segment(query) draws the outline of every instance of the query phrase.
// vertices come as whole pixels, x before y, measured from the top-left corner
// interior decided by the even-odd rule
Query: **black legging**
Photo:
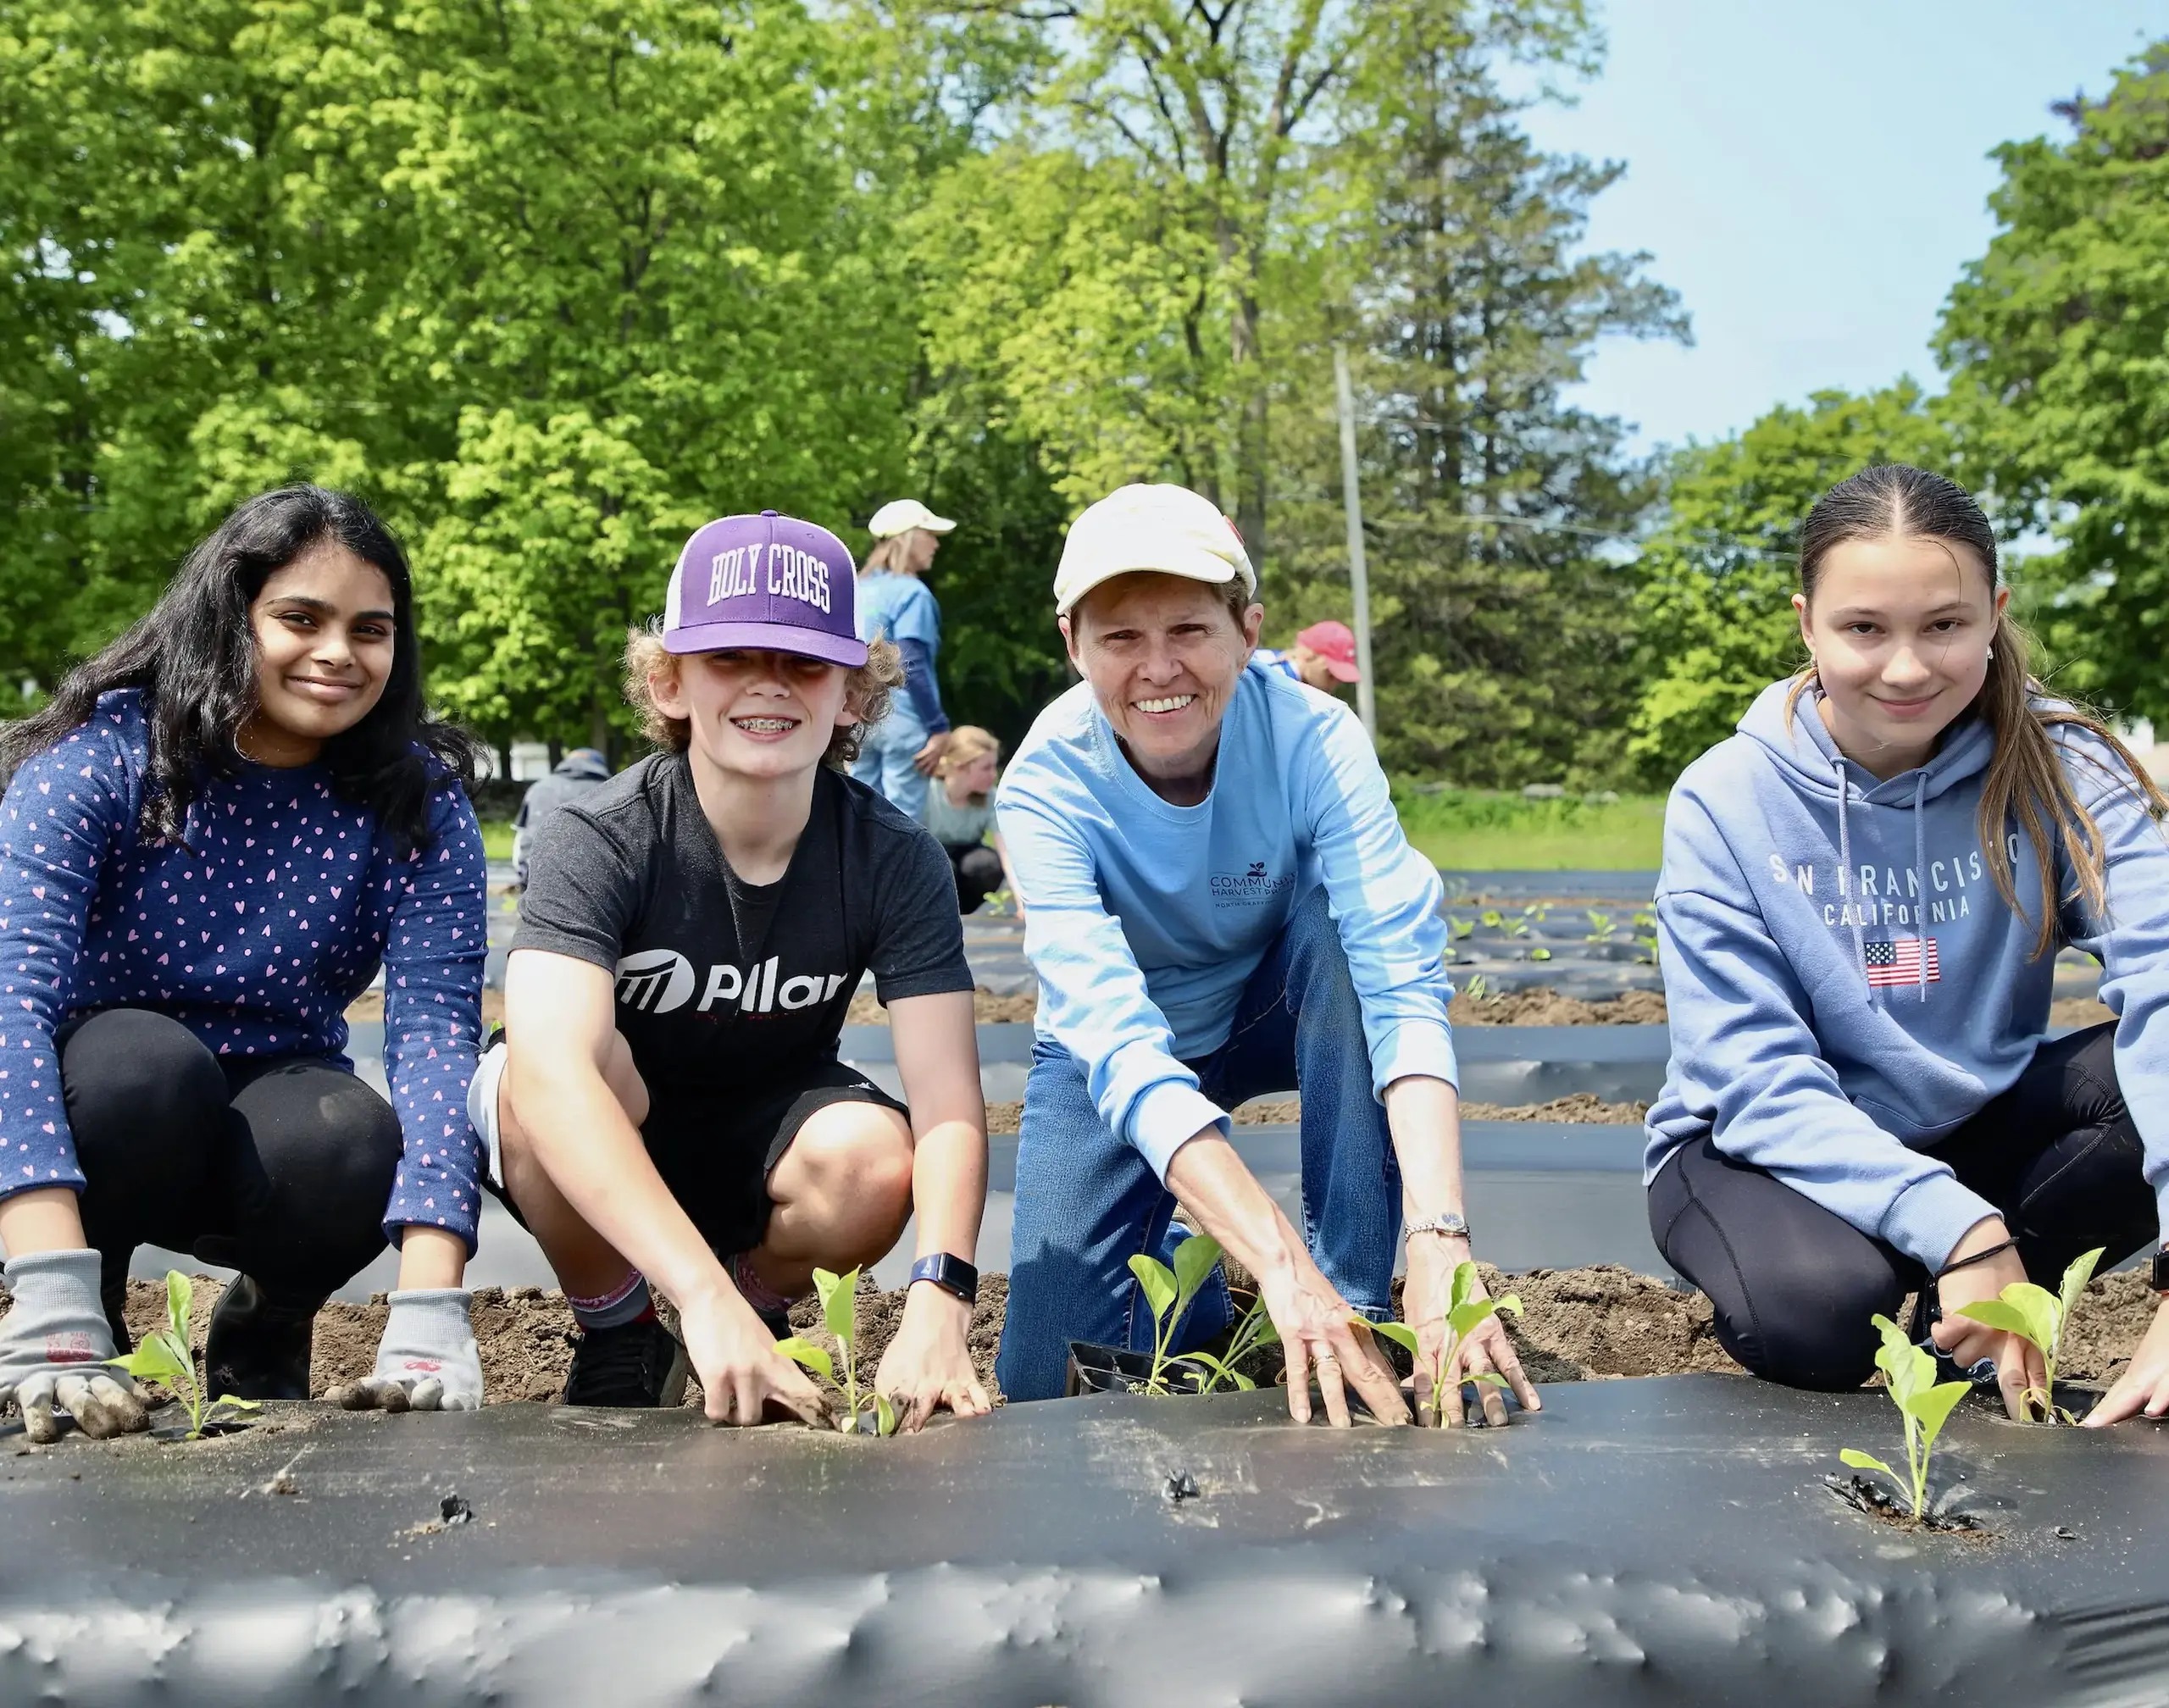
[[[1922,1266],[1856,1228],[1759,1167],[1723,1156],[1707,1137],[1684,1145],[1661,1168],[1648,1191],[1651,1234],[1668,1261],[1712,1299],[1717,1340],[1749,1372],[1793,1387],[1819,1389],[1856,1389],[1871,1375],[1878,1341],[1871,1315],[1889,1314],[1929,1279]],[[1926,1153],[1949,1163],[1960,1181],[2000,1210],[2030,1278],[2053,1289],[2070,1261],[2094,1246],[2106,1247],[2105,1267],[2153,1243],[2158,1229],[2155,1195],[2143,1176],[2143,1149],[2115,1077],[2112,1022],[2042,1044],[2018,1081]]]
[[[87,1244],[101,1253],[103,1290],[117,1337],[126,1344],[118,1314],[130,1256],[141,1243],[161,1245],[252,1276],[271,1298],[313,1308],[385,1249],[381,1222],[402,1153],[401,1128],[389,1104],[355,1076],[315,1057],[218,1057],[176,1019],[149,1010],[119,1008],[101,1012],[59,1035],[64,1104],[86,1185],[80,1199]]]
[[[989,896],[1004,886],[1005,878],[1001,858],[995,850],[982,844],[944,844],[952,866],[957,892],[960,915],[974,912]]]

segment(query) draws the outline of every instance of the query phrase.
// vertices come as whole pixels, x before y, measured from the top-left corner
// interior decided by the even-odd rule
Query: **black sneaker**
[[[204,1358],[209,1396],[254,1400],[305,1400],[308,1399],[313,1322],[322,1300],[297,1300],[272,1297],[252,1278],[241,1274],[226,1289],[211,1314],[206,1336]]]
[[[657,1318],[652,1317],[609,1328],[585,1329],[577,1339],[563,1399],[565,1405],[652,1409],[677,1407],[683,1400],[689,1368],[684,1349],[674,1335]]]

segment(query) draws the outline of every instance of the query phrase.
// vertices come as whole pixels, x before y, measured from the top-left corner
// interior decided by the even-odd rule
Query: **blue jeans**
[[[1401,1217],[1401,1181],[1382,1106],[1373,1094],[1360,1005],[1323,889],[1303,900],[1240,994],[1228,1041],[1208,1056],[1190,1063],[1205,1095],[1228,1108],[1259,1095],[1300,1090],[1303,1237],[1323,1273],[1354,1308],[1379,1320],[1386,1316]],[[1174,1200],[1140,1152],[1118,1137],[1099,1117],[1081,1065],[1065,1049],[1038,1040],[1026,1090],[1017,1171],[1010,1287],[996,1375],[1012,1401],[1060,1396],[1070,1339],[1149,1351],[1154,1321],[1127,1260],[1141,1252],[1171,1261]],[[1189,1311],[1174,1344],[1188,1350],[1223,1331],[1233,1317],[1224,1276],[1217,1270]]]
[[[889,713],[868,731],[852,772],[855,779],[874,788],[901,811],[917,822],[924,823],[928,779],[913,765],[913,757],[924,746],[929,733],[900,689],[892,695]]]

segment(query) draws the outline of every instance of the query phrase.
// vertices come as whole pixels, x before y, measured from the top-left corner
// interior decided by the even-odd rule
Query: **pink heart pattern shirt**
[[[345,1010],[384,968],[386,1070],[404,1148],[383,1225],[395,1244],[408,1225],[442,1227],[475,1245],[480,1145],[464,1111],[480,1039],[480,996],[486,955],[486,869],[479,826],[466,796],[448,776],[432,796],[430,846],[402,857],[370,813],[338,796],[325,768],[244,766],[236,776],[210,779],[191,807],[181,843],[150,840],[137,830],[147,775],[149,730],[136,690],[103,695],[92,719],[20,767],[0,801],[0,1196],[42,1186],[84,1187],[65,1114],[54,1035],[70,1018],[115,1006],[147,1008],[179,1020],[219,1056],[319,1057],[352,1072]]]

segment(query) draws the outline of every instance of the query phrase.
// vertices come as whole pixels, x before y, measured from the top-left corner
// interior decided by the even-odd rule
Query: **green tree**
[[[1628,754],[1649,782],[1665,787],[1689,761],[1729,734],[1757,692],[1805,662],[1791,598],[1797,590],[1796,531],[1817,498],[1831,485],[1871,463],[1904,462],[1944,474],[1955,473],[1959,444],[1911,380],[1861,397],[1835,391],[1816,393],[1805,410],[1781,405],[1737,435],[1679,453],[1671,471],[1666,517],[1641,553],[1635,626],[1639,645],[1633,667],[1638,694],[1630,724]]]
[[[2006,526],[2046,530],[2057,549],[2027,561],[2028,578],[2042,595],[2030,613],[2064,666],[2061,679],[2128,714],[2169,720],[2169,43],[2158,44],[2119,72],[2105,99],[2064,103],[2071,136],[2008,144],[1997,152],[2005,175],[1990,202],[2001,226],[1983,258],[1969,266],[1948,301],[1936,347],[1951,374],[1951,412],[1964,429],[1968,475],[1992,496]]]
[[[1451,8],[1387,8],[1376,18],[1368,53],[1334,106],[1340,142],[1325,154],[1317,202],[1340,205],[1318,255],[1323,313],[1299,342],[1309,375],[1302,432],[1285,442],[1281,458],[1313,498],[1282,504],[1276,630],[1314,615],[1347,615],[1348,596],[1327,347],[1337,337],[1351,343],[1366,431],[1362,436],[1381,751],[1394,770],[1477,785],[1613,778],[1631,640],[1631,580],[1621,569],[1619,544],[1634,533],[1656,493],[1650,473],[1622,455],[1622,426],[1563,402],[1600,336],[1685,336],[1675,297],[1643,275],[1645,256],[1579,252],[1589,204],[1623,169],[1539,152],[1495,74],[1498,22]],[[1522,51],[1575,67],[1593,63],[1597,44],[1578,7],[1518,8]]]

